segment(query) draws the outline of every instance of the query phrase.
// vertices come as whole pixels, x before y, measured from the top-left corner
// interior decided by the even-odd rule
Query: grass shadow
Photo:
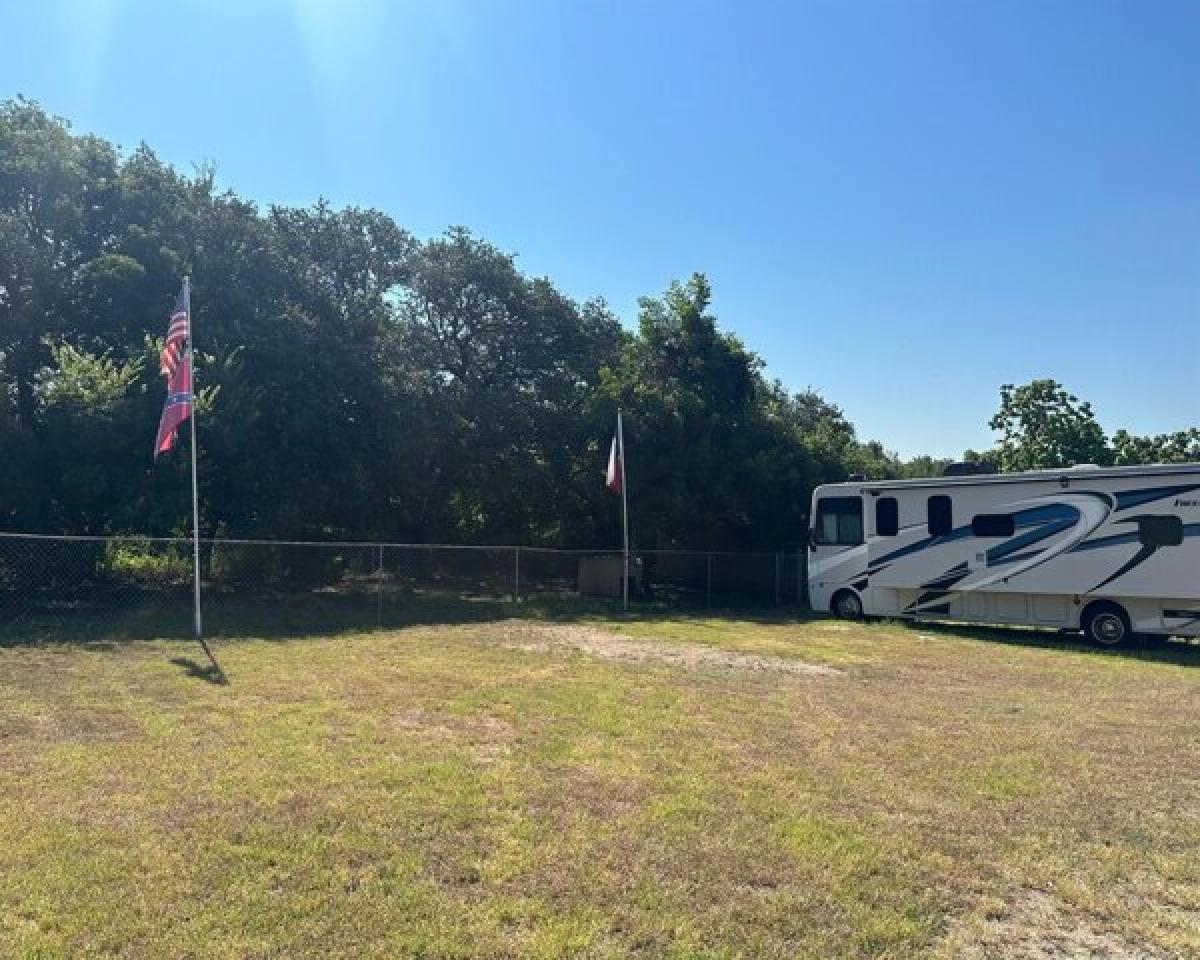
[[[489,623],[513,619],[566,624],[601,620],[615,625],[669,621],[700,622],[720,619],[762,626],[799,624],[828,618],[796,606],[723,605],[711,607],[676,598],[635,601],[626,612],[619,600],[584,597],[563,592],[534,594],[521,600],[465,589],[414,589],[389,585],[377,588],[320,588],[289,592],[208,592],[205,602],[206,635],[226,642],[249,638],[280,641],[382,630]],[[146,640],[192,642],[189,604],[179,601],[112,610],[80,607],[22,615],[19,620],[0,624],[0,647],[68,643],[99,652],[113,649],[116,644]],[[897,620],[887,622],[930,634],[959,637],[984,642],[1059,650],[1071,653],[1200,666],[1200,643],[1152,642],[1111,649],[1085,643],[1079,635],[1022,627]]]
[[[1114,657],[1200,668],[1200,642],[1185,640],[1169,640],[1164,637],[1142,638],[1120,647],[1104,647],[1088,642],[1076,631],[1058,631],[1033,627],[962,624],[937,621],[920,621],[897,620],[888,622],[911,630],[935,635],[969,639],[988,643],[1062,651],[1080,655]]]
[[[600,619],[613,623],[724,618],[758,624],[784,624],[813,617],[799,607],[723,606],[710,608],[667,598],[634,602],[626,612],[619,601],[558,592],[531,595],[515,603],[511,598],[467,590],[371,588],[329,588],[287,592],[231,593],[209,592],[204,599],[205,636],[225,640],[252,638],[283,641],[308,637],[326,637],[382,629],[486,623],[514,619],[559,623],[577,623]],[[180,599],[173,603],[132,604],[127,606],[73,605],[21,615],[20,619],[0,623],[0,648],[51,643],[76,645],[95,650],[110,649],[116,643],[156,640],[191,642],[190,605]]]

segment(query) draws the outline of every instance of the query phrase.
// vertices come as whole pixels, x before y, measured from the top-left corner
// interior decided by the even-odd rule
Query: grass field
[[[220,645],[231,685],[207,683],[189,645],[160,641],[0,647],[0,952],[15,957],[919,957],[1116,958],[1200,956],[1200,648],[1173,645],[1120,656],[1027,635],[792,620],[592,616],[576,620],[467,622],[291,639],[246,637]]]

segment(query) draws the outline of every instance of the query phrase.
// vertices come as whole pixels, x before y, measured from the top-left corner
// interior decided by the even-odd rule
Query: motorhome
[[[1089,466],[1006,474],[962,475],[902,481],[857,481],[819,486],[813,493],[808,576],[812,607],[846,618],[870,616],[1029,625],[1083,631],[1093,642],[1117,646],[1140,634],[1200,636],[1200,464],[1109,468]]]

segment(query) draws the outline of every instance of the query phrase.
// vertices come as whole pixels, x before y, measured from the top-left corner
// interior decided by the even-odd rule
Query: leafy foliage
[[[1195,462],[1200,461],[1200,428],[1191,428],[1172,433],[1148,436],[1136,436],[1123,429],[1117,431],[1112,438],[1114,462],[1119,465]]]
[[[1109,442],[1090,405],[1069,392],[1059,383],[1051,379],[1040,379],[1021,386],[1005,385],[1001,387],[1001,408],[989,423],[993,429],[1003,433],[997,449],[982,454],[967,450],[964,459],[996,460],[1003,470],[1053,468],[1085,463],[1120,466],[1200,461],[1200,429],[1192,428],[1162,435],[1138,436],[1124,429],[1117,430]]]
[[[1085,463],[1104,464],[1112,461],[1104,432],[1096,420],[1090,404],[1070,393],[1054,380],[1042,379],[1020,386],[1008,384],[1001,387],[1001,407],[990,423],[992,429],[1003,433],[998,450],[999,464],[1003,470],[1023,470],[1044,467],[1061,467]]]

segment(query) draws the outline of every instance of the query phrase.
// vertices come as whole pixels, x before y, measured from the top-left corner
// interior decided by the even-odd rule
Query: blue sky
[[[699,269],[710,275],[719,319],[766,359],[769,373],[795,389],[812,386],[843,407],[863,434],[903,453],[951,454],[988,444],[999,384],[1050,375],[1093,402],[1104,426],[1154,433],[1200,423],[1200,4],[1167,2],[817,3],[319,0],[1,0],[0,98],[23,92],[87,130],[131,148],[144,139],[174,164],[215,160],[221,183],[261,202],[308,203],[316,199],[381,208],[423,238],[454,224],[468,225],[577,298],[602,294],[628,324],[635,320],[637,299]]]

